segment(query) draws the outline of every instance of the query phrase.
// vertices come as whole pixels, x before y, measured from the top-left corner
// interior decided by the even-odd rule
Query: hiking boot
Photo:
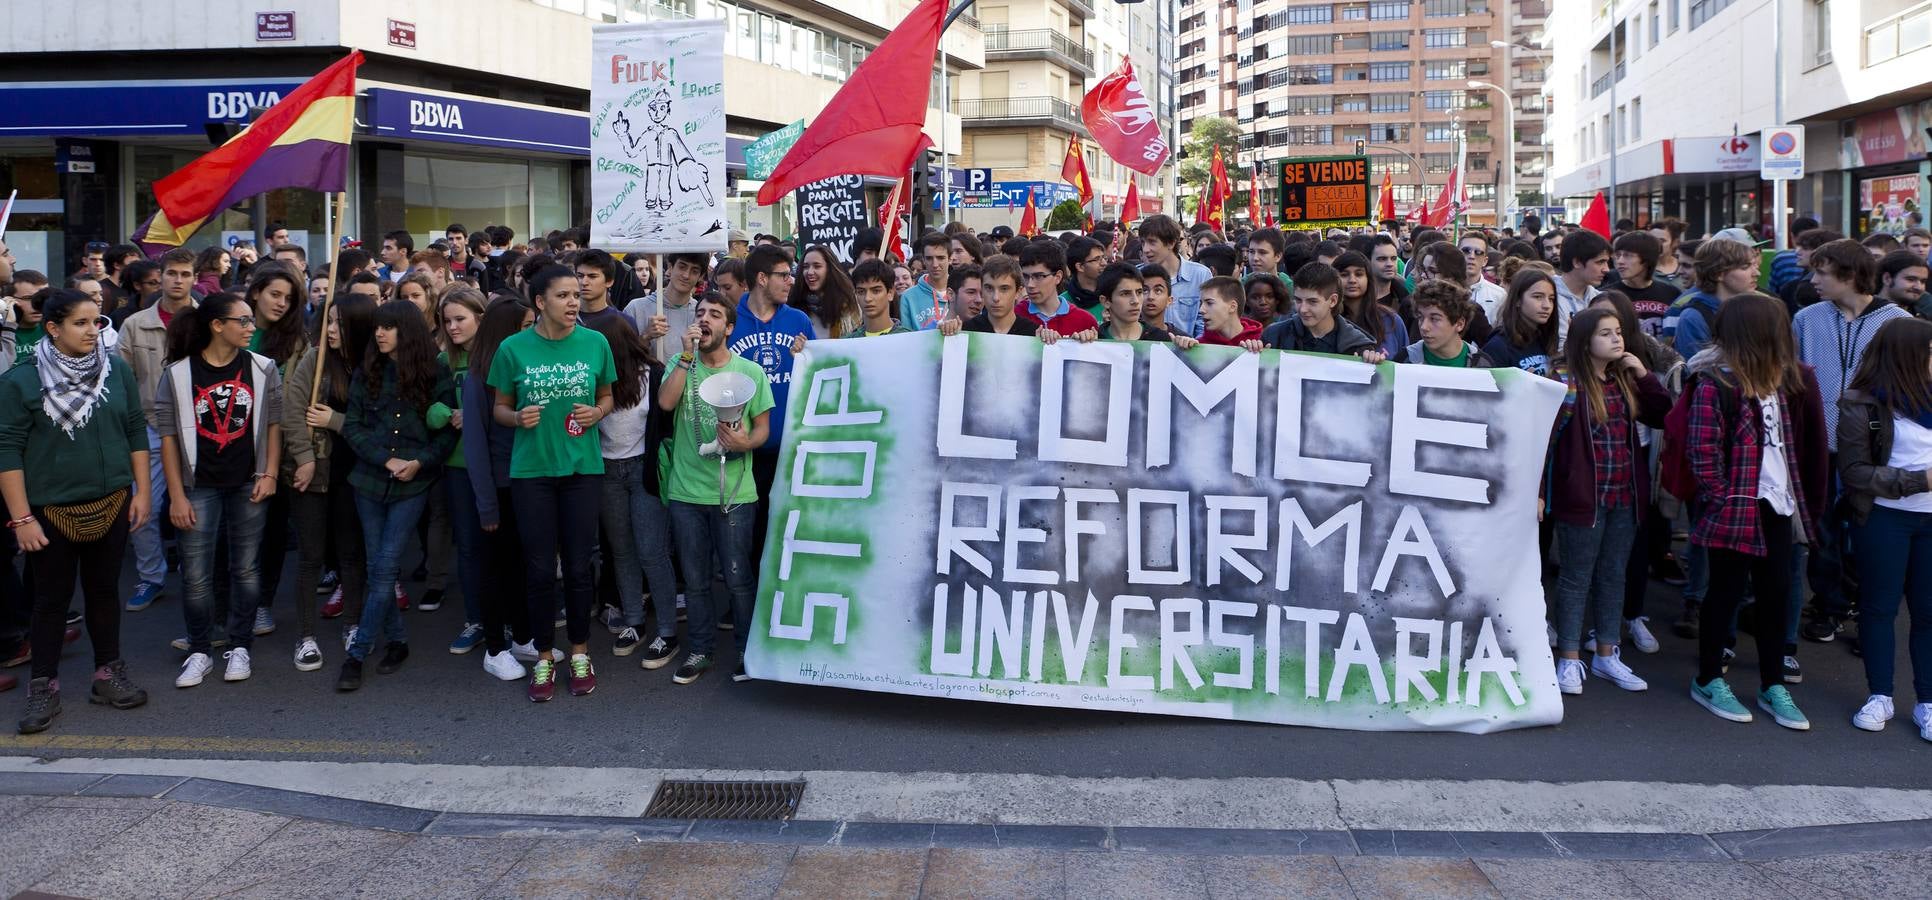
[[[17,725],[20,734],[34,734],[47,730],[53,720],[60,712],[58,679],[36,678],[31,681],[25,712]]]
[[[95,673],[89,699],[91,703],[108,705],[116,709],[130,709],[144,705],[148,699],[147,692],[134,684],[128,674],[125,662],[120,659],[99,668]]]

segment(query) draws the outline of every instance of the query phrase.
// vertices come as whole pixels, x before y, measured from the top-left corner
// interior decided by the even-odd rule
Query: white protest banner
[[[1526,372],[1365,363],[1341,357],[1132,342],[1044,345],[1032,338],[968,333],[945,339],[933,332],[810,343],[797,360],[771,514],[746,668],[754,678],[919,695],[1347,728],[1484,731],[1556,723],[1563,712],[1544,624],[1535,500],[1550,427],[1564,389]]]
[[[672,253],[724,251],[727,247],[723,46],[725,31],[722,19],[594,26],[591,81],[591,244],[616,252]]]

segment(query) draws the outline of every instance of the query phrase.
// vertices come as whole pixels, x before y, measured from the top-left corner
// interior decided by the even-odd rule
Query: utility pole
[[[1785,49],[1782,43],[1782,0],[1773,0],[1772,45],[1774,64],[1774,126],[1786,125],[1784,107],[1784,61]],[[1773,181],[1774,248],[1781,251],[1789,248],[1788,218],[1786,213],[1788,181],[1780,178]],[[1760,133],[1760,153],[1764,152]]]
[[[1609,183],[1607,193],[1609,217],[1613,224],[1617,219],[1617,159],[1620,146],[1620,132],[1623,119],[1617,107],[1617,88],[1619,63],[1617,57],[1617,32],[1619,24],[1616,13],[1616,0],[1610,0],[1611,24],[1609,40],[1610,72],[1609,94],[1612,113],[1608,139],[1610,149],[1608,165]]]

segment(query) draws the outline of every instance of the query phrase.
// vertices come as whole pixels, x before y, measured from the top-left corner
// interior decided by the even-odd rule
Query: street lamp
[[[1516,201],[1516,178],[1514,108],[1513,99],[1508,91],[1501,86],[1485,81],[1469,80],[1466,85],[1471,88],[1492,90],[1501,95],[1504,108],[1506,137],[1505,143],[1508,177],[1506,188],[1507,203],[1502,197],[1497,198],[1497,223],[1499,227],[1507,224],[1508,207]]]

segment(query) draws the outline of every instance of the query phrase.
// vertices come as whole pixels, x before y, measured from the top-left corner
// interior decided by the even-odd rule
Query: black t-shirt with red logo
[[[198,446],[195,475],[196,487],[236,487],[249,484],[254,473],[255,459],[253,428],[259,407],[259,399],[246,353],[239,353],[227,366],[210,366],[198,355],[191,358],[192,397]]]

